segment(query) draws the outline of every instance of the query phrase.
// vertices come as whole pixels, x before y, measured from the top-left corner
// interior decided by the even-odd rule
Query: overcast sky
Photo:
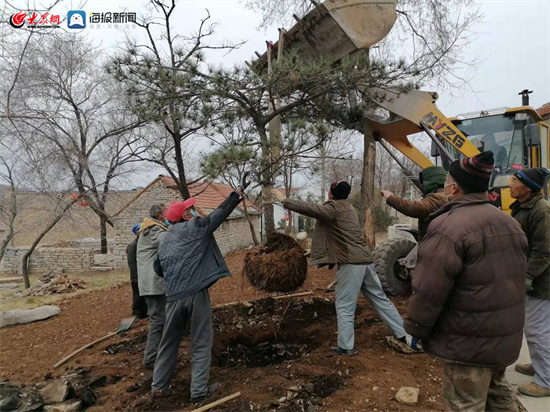
[[[521,106],[520,91],[526,88],[534,91],[531,97],[531,106],[538,107],[550,100],[550,0],[538,0],[494,1],[480,1],[482,12],[485,16],[484,22],[473,28],[477,35],[477,40],[466,49],[466,61],[478,57],[481,62],[470,84],[472,91],[454,91],[453,95],[428,86],[424,89],[438,91],[440,95],[438,105],[448,117],[462,113],[506,106]],[[213,61],[225,64],[238,63],[252,59],[254,51],[265,52],[265,40],[277,40],[277,27],[266,30],[257,30],[261,17],[246,9],[242,2],[229,0],[201,1],[180,1],[176,7],[177,33],[184,35],[196,29],[201,18],[205,16],[208,8],[213,20],[218,23],[213,43],[226,39],[232,41],[247,41],[241,48],[226,56],[219,52],[210,56]],[[140,14],[146,12],[148,1],[88,0],[84,9],[88,18],[90,12],[115,12],[124,10]],[[120,31],[103,26],[99,31],[87,27],[76,34],[88,38],[106,49],[115,50],[124,37]],[[54,13],[66,13],[68,7],[66,3],[55,8]],[[135,29],[128,31],[138,36],[141,30]],[[131,24],[118,26],[130,28]]]

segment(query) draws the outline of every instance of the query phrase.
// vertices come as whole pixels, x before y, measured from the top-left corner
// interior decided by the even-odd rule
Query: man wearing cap
[[[208,386],[213,341],[212,318],[212,310],[208,289],[220,279],[231,275],[214,237],[214,232],[227,219],[243,198],[243,192],[249,184],[245,174],[238,188],[207,217],[198,217],[192,208],[196,199],[191,198],[183,202],[172,202],[166,212],[166,219],[173,225],[161,242],[159,249],[159,259],[166,285],[167,305],[167,319],[154,370],[152,388],[154,393],[168,390],[170,382],[176,368],[178,352],[183,331],[190,322],[191,329],[191,403],[198,403],[210,397],[219,386],[218,382]]]
[[[335,286],[338,333],[338,347],[333,348],[333,352],[339,355],[353,356],[355,352],[354,333],[354,320],[358,294],[362,293],[395,336],[399,340],[418,350],[411,337],[407,335],[403,327],[403,320],[393,304],[384,293],[373,267],[373,257],[368,247],[355,209],[347,200],[352,188],[345,180],[331,184],[329,195],[329,200],[322,205],[287,198],[278,190],[270,190],[265,192],[266,197],[272,195],[287,209],[317,219],[312,239],[311,265],[327,266],[331,269],[338,264]]]
[[[137,258],[137,246],[140,228],[140,224],[136,224],[132,229],[132,233],[136,236],[128,245],[126,251],[128,265],[130,269],[130,277],[132,289],[132,315],[138,317],[139,319],[143,319],[147,317],[147,305],[144,297],[141,297],[139,293],[138,281]]]
[[[424,197],[422,200],[417,201],[401,198],[386,190],[382,190],[381,194],[385,199],[387,204],[406,216],[418,219],[419,241],[423,238],[427,230],[428,224],[427,217],[448,202],[444,192],[444,186],[447,173],[442,167],[436,166],[432,166],[423,170],[419,175]]]
[[[527,294],[526,301],[525,334],[532,364],[516,364],[515,369],[520,373],[534,377],[534,382],[520,385],[517,389],[525,395],[535,397],[550,396],[550,203],[544,199],[542,191],[545,185],[548,174],[547,169],[533,168],[516,172],[509,180],[510,194],[516,201],[511,205],[512,215],[521,225],[528,239],[528,259],[526,283],[525,289]]]
[[[506,367],[517,360],[522,342],[524,317],[527,240],[519,224],[512,218],[489,203],[487,192],[493,165],[493,154],[489,151],[473,157],[455,161],[450,166],[444,191],[450,201],[430,216],[431,221],[426,235],[419,245],[418,262],[412,277],[412,293],[408,303],[408,316],[405,322],[405,331],[422,341],[424,351],[445,362],[443,380],[443,399],[446,411],[517,411],[516,399],[505,378]]]
[[[154,268],[154,263],[157,258],[158,249],[161,239],[166,233],[167,227],[164,216],[166,208],[164,204],[155,204],[150,209],[150,217],[144,219],[140,226],[140,234],[138,238],[137,251],[138,283],[140,296],[144,297],[147,304],[150,323],[144,357],[144,365],[146,369],[153,369],[157,355],[160,342],[165,322],[165,311],[166,301],[164,280],[158,276]]]

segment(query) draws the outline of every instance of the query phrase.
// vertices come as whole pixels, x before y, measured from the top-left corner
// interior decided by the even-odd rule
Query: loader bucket
[[[296,53],[302,61],[307,62],[323,56],[327,57],[331,63],[337,62],[343,57],[367,48],[382,40],[390,31],[396,20],[396,0],[329,0],[317,5],[307,15],[300,19],[296,17],[297,23],[284,35],[284,53]],[[261,71],[267,67],[267,52],[262,55],[253,64],[254,69]],[[274,51],[278,50],[278,42],[273,47]]]

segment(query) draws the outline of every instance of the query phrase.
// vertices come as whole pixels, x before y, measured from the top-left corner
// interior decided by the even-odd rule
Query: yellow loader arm
[[[480,152],[434,104],[438,97],[437,93],[414,90],[404,94],[400,94],[394,90],[370,89],[368,95],[373,102],[390,112],[390,120],[383,120],[375,116],[365,115],[363,122],[366,133],[378,139],[384,139],[421,168],[432,166],[433,164],[426,156],[410,143],[408,135],[424,131],[434,138],[433,131],[465,156],[470,157]]]

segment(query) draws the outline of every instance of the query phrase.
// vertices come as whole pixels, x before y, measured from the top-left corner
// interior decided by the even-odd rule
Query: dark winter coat
[[[524,203],[517,201],[511,205],[512,215],[521,225],[528,239],[528,255],[527,278],[532,280],[533,291],[528,294],[536,298],[550,300],[550,203],[544,199],[542,193],[538,192],[533,195],[529,200]]]
[[[443,360],[484,367],[504,368],[517,360],[522,343],[525,299],[525,275],[527,267],[527,240],[519,224],[511,217],[489,204],[486,192],[467,195],[449,202],[435,213],[423,241],[419,245],[417,266],[412,277],[412,294],[408,303],[408,317],[405,321],[405,329],[411,335],[422,340],[425,351]]]
[[[373,263],[372,253],[367,245],[364,234],[354,207],[346,200],[329,200],[322,205],[298,200],[286,199],[283,204],[285,208],[317,220],[312,237],[311,265],[356,264]]]
[[[386,203],[390,206],[406,216],[418,219],[419,240],[422,240],[426,233],[429,223],[428,217],[448,202],[448,201],[444,193],[432,193],[420,200],[416,201],[406,199],[393,195],[386,199]]]
[[[138,236],[133,241],[128,244],[126,251],[127,256],[127,260],[130,271],[130,279],[132,283],[138,283],[137,258],[137,250]]]
[[[190,296],[203,289],[211,286],[221,278],[231,275],[214,237],[214,232],[229,216],[241,200],[238,192],[234,192],[207,217],[195,217],[188,221],[173,225],[168,231],[160,243],[158,254],[165,280],[167,301],[171,302]]]

